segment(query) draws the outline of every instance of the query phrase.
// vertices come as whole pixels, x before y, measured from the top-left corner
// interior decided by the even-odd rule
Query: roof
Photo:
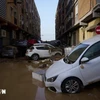
[[[43,46],[48,45],[54,47],[53,45],[46,43],[36,43],[32,46]]]
[[[89,39],[83,41],[82,43],[91,45],[99,41],[100,41],[100,35],[97,35]]]

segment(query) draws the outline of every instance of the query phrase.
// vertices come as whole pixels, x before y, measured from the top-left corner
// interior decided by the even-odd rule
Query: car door
[[[100,80],[100,42],[99,42],[97,43],[96,43],[89,48],[83,56],[84,57],[90,58],[89,59],[89,61],[82,64],[80,64],[80,70],[85,81],[89,83]]]
[[[49,48],[44,46],[40,46],[42,47],[37,47],[38,53],[40,57],[50,57]]]

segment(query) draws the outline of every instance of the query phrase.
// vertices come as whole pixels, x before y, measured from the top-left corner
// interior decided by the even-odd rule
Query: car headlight
[[[53,77],[52,77],[48,79],[47,78],[47,82],[53,82],[57,79],[58,75]]]

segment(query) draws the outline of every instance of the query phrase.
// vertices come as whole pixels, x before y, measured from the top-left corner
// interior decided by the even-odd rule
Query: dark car
[[[16,41],[16,44],[14,45],[19,46],[27,47],[27,40],[20,40]]]
[[[30,47],[34,45],[35,43],[39,43],[39,41],[35,39],[29,39],[28,42],[28,47]]]
[[[17,55],[18,51],[16,47],[12,46],[5,46],[1,51],[1,56],[4,57],[11,57],[15,58]]]

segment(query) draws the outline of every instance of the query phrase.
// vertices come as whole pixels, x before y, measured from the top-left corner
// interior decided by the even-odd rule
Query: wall
[[[6,0],[0,0],[0,17],[5,18],[6,18]]]
[[[79,19],[80,19],[86,15],[90,10],[90,1],[92,0],[78,0],[78,8],[79,10],[78,13],[79,11],[78,15]]]

